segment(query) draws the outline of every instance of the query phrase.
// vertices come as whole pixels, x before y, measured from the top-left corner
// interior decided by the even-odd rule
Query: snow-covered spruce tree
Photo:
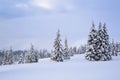
[[[111,55],[113,56],[117,56],[117,47],[114,41],[114,39],[111,44]]]
[[[86,53],[86,45],[81,45],[77,50],[77,54],[82,54]]]
[[[19,57],[18,65],[19,64],[23,64],[24,62],[24,57],[22,53]]]
[[[120,45],[117,41],[116,43],[116,51],[117,55],[115,56],[118,56],[120,51]]]
[[[4,51],[4,54],[2,64],[5,65],[9,64],[8,61],[8,55],[7,51]]]
[[[63,54],[64,52],[64,59],[70,59],[69,53],[68,42],[67,44],[67,39],[65,39],[65,44]]]
[[[99,56],[95,56],[97,55],[97,29],[96,31],[95,26],[93,22],[92,25],[91,30],[88,37],[87,47],[86,54],[85,58],[88,60],[93,61],[98,61],[100,59]]]
[[[102,23],[100,21],[97,34],[97,47],[96,45],[97,49],[97,55],[95,56],[99,56],[99,60],[100,60],[106,56],[103,54],[104,50],[103,43],[104,36],[102,27]]]
[[[110,50],[109,49],[110,47],[109,36],[107,32],[106,25],[104,22],[103,28],[102,32],[103,30],[103,38],[102,43],[103,49],[102,54],[105,56],[102,56],[101,60],[107,61],[105,60],[111,60],[112,58],[110,54]]]
[[[3,62],[3,65],[13,64],[14,63],[13,58],[13,52],[11,47],[10,50],[5,51],[3,60],[2,64]]]
[[[63,57],[63,51],[60,37],[60,31],[58,29],[57,35],[55,39],[53,47],[54,47],[54,51],[53,49],[52,53],[53,51],[51,59],[58,62],[63,62],[64,58]]]
[[[118,55],[120,55],[120,43],[117,43],[117,47]]]
[[[110,51],[109,48],[110,48],[109,41],[109,36],[107,32],[106,25],[105,23],[102,28],[102,24],[100,23],[99,22],[99,26],[97,34],[97,45],[96,43],[97,50],[96,54],[97,53],[95,56],[95,61],[96,59],[102,61],[107,61],[111,59]],[[97,59],[98,58],[100,59]]]
[[[74,52],[72,47],[70,47],[69,50],[69,56],[74,56]]]
[[[73,54],[77,54],[77,47],[75,45],[73,48]]]
[[[3,58],[4,54],[4,49],[3,52],[1,49],[0,51],[0,65],[2,65]]]
[[[13,55],[13,51],[11,46],[10,50],[8,50],[9,58],[9,64],[13,64],[14,62]]]
[[[36,53],[35,52],[33,45],[31,43],[31,47],[29,51],[28,50],[28,55],[26,57],[26,63],[31,63],[38,62],[38,57]]]

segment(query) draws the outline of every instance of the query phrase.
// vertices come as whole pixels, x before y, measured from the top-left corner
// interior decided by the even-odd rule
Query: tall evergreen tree
[[[116,56],[118,56],[120,51],[120,45],[117,41],[116,43],[116,54],[117,52]]]
[[[68,42],[67,44],[67,39],[65,39],[65,46],[63,47],[65,47],[63,52],[64,54],[64,59],[70,59],[69,53]]]
[[[98,57],[99,55],[99,59],[100,61],[103,55],[104,57],[103,53],[104,51],[103,42],[104,36],[102,27],[102,23],[100,22],[98,27],[97,38],[97,47],[96,45],[97,49],[97,53],[96,51],[97,55]]]
[[[92,24],[91,30],[88,37],[87,48],[86,53],[87,51],[85,58],[86,56],[86,59],[91,61],[91,60],[95,61],[93,60],[99,60],[98,56],[96,59],[95,56],[97,53],[96,49],[97,51],[96,47],[97,49],[97,29],[96,31],[95,26],[93,22]]]
[[[103,61],[110,60],[111,58],[109,48],[110,48],[109,41],[109,36],[107,32],[106,26],[105,22],[102,28],[102,24],[100,22],[98,32],[97,37],[98,35],[97,42],[97,52],[100,57],[100,60]]]
[[[29,51],[28,50],[28,55],[26,57],[26,63],[31,63],[38,62],[38,57],[36,53],[35,52],[33,45],[31,43],[31,47]]]
[[[77,50],[77,54],[82,54],[86,53],[86,45],[81,45]]]
[[[10,46],[10,50],[5,51],[3,60],[2,64],[3,62],[3,65],[13,64],[14,60],[13,62],[13,52],[11,47]]]
[[[114,41],[114,39],[111,44],[111,55],[113,56],[117,56],[118,55],[117,52],[117,47]]]
[[[4,51],[4,54],[2,64],[4,65],[9,64],[8,61],[9,61],[8,56],[8,55],[7,51]]]
[[[53,52],[52,57],[51,59],[58,62],[63,62],[63,58],[64,60],[63,56],[63,52],[61,51],[63,51],[62,47],[63,47],[61,43],[60,34],[60,32],[59,29],[56,35],[56,37],[54,42],[54,46],[53,46],[54,48]]]
[[[22,53],[19,57],[18,64],[23,64],[24,62],[24,57]]]
[[[111,57],[109,47],[110,49],[109,36],[107,32],[106,24],[104,22],[103,28],[102,32],[103,30],[103,39],[102,43],[103,49],[103,53],[105,56],[106,57],[102,60],[109,60],[113,58]]]
[[[8,50],[9,58],[9,64],[13,64],[14,62],[13,55],[13,51],[11,46],[10,50]]]
[[[70,47],[69,50],[69,54],[70,56],[74,56],[74,51],[72,47]]]

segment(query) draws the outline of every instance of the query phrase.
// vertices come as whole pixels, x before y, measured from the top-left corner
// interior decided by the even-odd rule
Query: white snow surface
[[[49,58],[45,59],[40,59],[38,63],[26,64],[22,64],[10,65],[0,66],[0,80],[120,80],[120,56],[114,57],[113,58],[111,61],[93,61],[95,62],[85,60],[84,54],[80,55],[75,55],[69,60],[67,60],[63,62],[55,62],[50,60]]]

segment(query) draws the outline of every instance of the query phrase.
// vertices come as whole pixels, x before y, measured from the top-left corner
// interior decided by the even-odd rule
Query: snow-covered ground
[[[40,59],[39,62],[40,63],[26,64],[12,65],[0,66],[0,80],[120,80],[120,56],[115,57],[114,56],[112,61],[108,61],[92,62],[85,60],[84,55],[84,54],[82,55],[76,55],[69,60],[68,60],[64,62],[59,62],[59,63],[51,61],[50,59]]]

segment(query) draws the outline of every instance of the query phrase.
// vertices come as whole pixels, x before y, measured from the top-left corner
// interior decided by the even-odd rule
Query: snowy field
[[[108,61],[104,62],[105,61],[95,62],[91,62],[84,59],[84,55],[75,55],[75,56],[71,58],[71,59],[64,62],[59,62],[59,63],[51,61],[50,59],[43,59],[39,60],[39,63],[28,64],[10,65],[4,66],[0,66],[0,80],[120,80],[120,56],[116,57],[115,58],[114,56],[112,61]]]

